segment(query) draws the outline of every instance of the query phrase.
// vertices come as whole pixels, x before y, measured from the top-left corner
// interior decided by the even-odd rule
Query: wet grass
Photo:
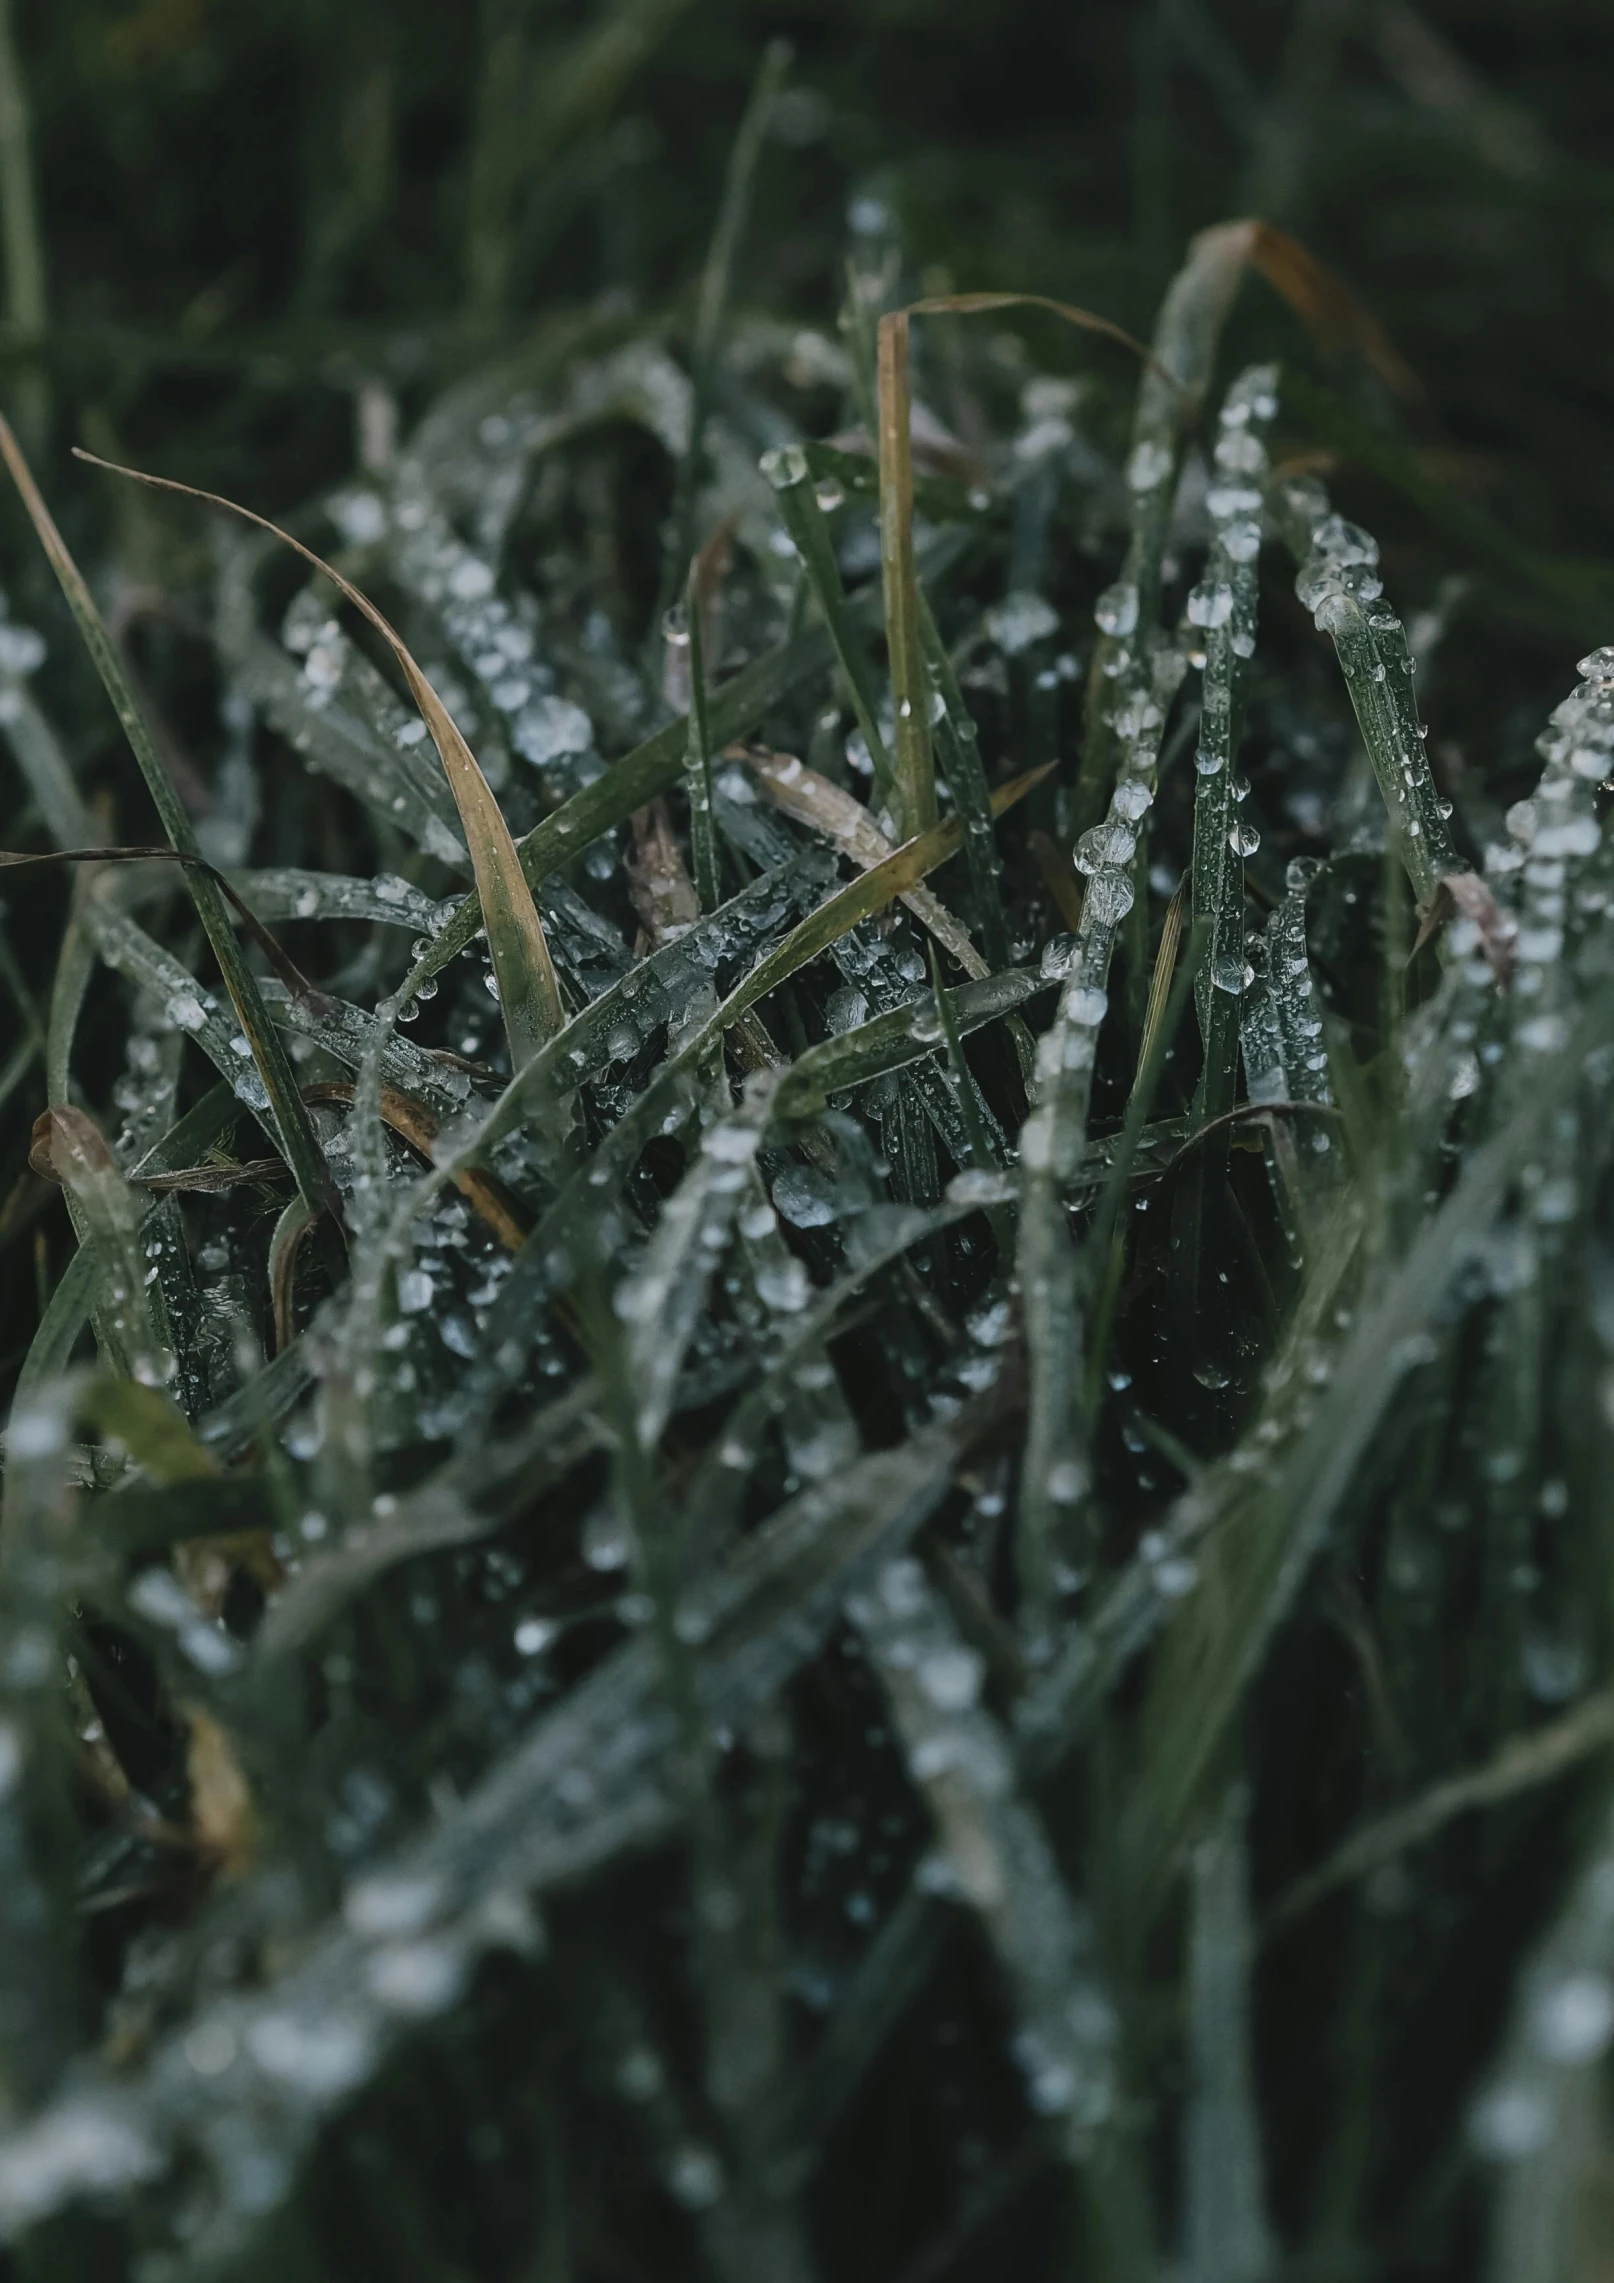
[[[412,7],[269,19],[86,5],[0,27],[8,508],[0,643],[4,1506],[0,1535],[0,2235],[18,2277],[942,2283],[985,2276],[1596,2283],[1606,2267],[1614,1985],[1609,1444],[1614,1428],[1614,861],[1604,829],[1614,738],[1603,293],[1614,189],[1583,109],[1607,30],[1489,10],[1447,30],[1411,10],[1143,8],[925,34],[792,21],[793,57],[737,6],[556,15],[489,0],[478,50]],[[253,85],[262,119],[221,147],[222,95]],[[159,200],[117,200],[160,139]]]

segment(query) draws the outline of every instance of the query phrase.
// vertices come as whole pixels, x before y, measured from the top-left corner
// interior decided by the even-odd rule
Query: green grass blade
[[[685,781],[689,805],[691,846],[695,885],[702,912],[714,912],[722,901],[717,834],[713,811],[712,748],[705,652],[703,601],[697,571],[692,568],[686,592],[686,619],[689,643],[690,696]]]
[[[1272,367],[1252,367],[1236,379],[1222,407],[1210,504],[1214,534],[1201,585],[1189,601],[1189,619],[1202,628],[1205,658],[1198,751],[1192,877],[1192,913],[1209,931],[1208,959],[1195,989],[1204,1051],[1195,1112],[1205,1119],[1222,1117],[1233,1105],[1238,1059],[1238,1002],[1246,981],[1244,861],[1260,837],[1242,818],[1235,775],[1250,659],[1255,649],[1261,479],[1266,471],[1265,429],[1277,410],[1276,373]]]
[[[695,552],[697,499],[703,473],[712,396],[737,255],[746,229],[757,171],[764,151],[772,117],[790,67],[792,52],[787,41],[773,40],[764,51],[728,161],[721,203],[702,275],[690,353],[691,400],[688,448],[680,466],[670,526],[671,540],[663,582],[663,609],[670,603]]]
[[[335,1193],[321,1149],[300,1098],[286,1053],[266,1016],[254,978],[239,945],[223,895],[207,871],[188,863],[184,868],[190,892],[235,1009],[288,1160],[304,1199],[320,1210],[334,1209]],[[130,686],[121,661],[85,583],[26,467],[9,426],[0,418],[0,448],[148,786],[161,823],[175,849],[190,858],[202,856],[193,827]]]
[[[894,768],[880,728],[878,684],[859,625],[847,598],[824,514],[817,498],[807,455],[800,446],[786,445],[764,454],[762,470],[773,488],[786,529],[797,550],[846,679],[853,706],[871,761],[877,794],[901,816],[902,812]]]

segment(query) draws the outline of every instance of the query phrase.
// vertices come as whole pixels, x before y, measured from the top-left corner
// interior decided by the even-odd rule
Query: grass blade
[[[1261,478],[1266,470],[1265,429],[1277,410],[1275,370],[1253,366],[1237,378],[1224,401],[1216,450],[1216,479],[1210,498],[1214,536],[1201,585],[1188,602],[1189,619],[1204,629],[1205,660],[1198,753],[1192,877],[1192,917],[1209,928],[1209,953],[1196,990],[1204,1054],[1195,1110],[1205,1120],[1223,1116],[1233,1106],[1238,1060],[1238,1004],[1246,978],[1244,859],[1259,844],[1259,835],[1242,820],[1235,774],[1249,661],[1255,651]]]
[[[911,838],[935,822],[936,804],[928,690],[921,647],[913,540],[913,485],[907,315],[898,313],[881,316],[878,332],[879,507],[883,590],[895,725],[894,786],[903,838]]]
[[[1188,2002],[1190,2086],[1184,2143],[1185,2218],[1185,2275],[1194,2283],[1257,2283],[1276,2266],[1276,2250],[1266,2218],[1261,2157],[1261,2126],[1253,2081],[1250,1985],[1253,1946],[1249,1921],[1244,1823],[1248,1804],[1236,1787],[1225,1798],[1210,1830],[1194,1849],[1191,1873],[1193,1908]]]
[[[162,824],[175,850],[186,859],[185,872],[191,894],[252,1054],[267,1107],[272,1111],[286,1156],[305,1201],[318,1210],[336,1211],[336,1195],[324,1157],[300,1099],[285,1050],[266,1016],[254,977],[241,952],[220,891],[208,871],[197,868],[202,857],[193,826],[136,700],[117,652],[86,585],[34,483],[8,424],[0,417],[0,449],[143,774]]]
[[[522,839],[519,851],[523,871],[534,886],[579,855],[600,835],[679,782],[688,753],[688,721],[676,719],[625,756],[595,782],[580,789]],[[712,693],[708,727],[714,746],[748,733],[771,705],[823,667],[832,652],[827,634],[815,629],[776,647]],[[399,996],[406,999],[437,974],[471,941],[481,921],[477,898],[467,897],[400,985]]]
[[[77,456],[130,480],[205,502],[254,524],[294,550],[330,581],[390,646],[438,752],[460,816],[472,862],[514,1068],[522,1068],[564,1021],[558,985],[541,923],[514,842],[495,797],[462,734],[399,635],[373,603],[313,551],[263,517],[217,494],[114,464],[79,451]]]
[[[785,526],[795,546],[844,673],[857,721],[868,749],[877,794],[900,816],[902,810],[893,768],[880,725],[878,685],[862,634],[845,592],[828,527],[817,498],[807,454],[800,446],[786,445],[764,454],[761,469],[773,488]]]
[[[698,569],[692,566],[686,590],[686,616],[689,646],[690,696],[685,782],[689,807],[691,847],[699,909],[714,912],[722,901],[718,843],[713,811],[712,750],[705,654],[705,610]]]
[[[663,584],[664,604],[670,603],[678,581],[695,552],[696,509],[704,462],[712,393],[736,258],[746,228],[754,183],[773,113],[790,67],[792,52],[787,41],[773,40],[765,49],[728,161],[722,199],[702,276],[690,354],[691,400],[688,449],[681,464],[671,520],[672,542]]]

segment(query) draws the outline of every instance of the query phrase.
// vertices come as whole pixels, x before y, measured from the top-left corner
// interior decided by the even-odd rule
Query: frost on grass
[[[845,347],[745,319],[712,389],[619,314],[455,387],[311,512],[390,607],[497,795],[531,886],[563,1017],[516,1072],[457,807],[422,721],[322,579],[289,591],[263,545],[222,536],[208,606],[219,724],[207,845],[277,955],[245,996],[220,974],[172,866],[83,864],[51,990],[5,1084],[54,1106],[31,1146],[78,1249],[55,1259],[6,1432],[0,1627],[0,2229],[39,2273],[84,2224],[144,2283],[340,2263],[332,2207],[402,2196],[412,2242],[488,2193],[491,2274],[594,2272],[644,2272],[646,2231],[685,2229],[692,2272],[807,2279],[918,2150],[960,2248],[1001,2209],[1079,2211],[1100,2282],[1157,2270],[1249,2283],[1324,2242],[1358,2265],[1399,2258],[1375,2183],[1388,2163],[1424,2164],[1406,2210],[1493,2195],[1501,2273],[1524,2273],[1603,2160],[1593,2084],[1614,2024],[1608,1869],[1552,1794],[1523,1901],[1505,1795],[1463,1777],[1575,1711],[1607,1671],[1600,1516],[1614,1378],[1608,1186],[1614,996],[1601,796],[1614,764],[1614,650],[1592,650],[1505,802],[1443,790],[1439,653],[1420,688],[1373,540],[1306,470],[1281,367],[1219,368],[1250,226],[1202,237],[1166,298],[1129,421],[1116,378],[1021,377],[1000,333],[912,331],[914,522],[905,792],[938,826],[899,847],[866,409],[874,334],[902,259],[876,198],[861,201]],[[0,727],[29,848],[92,849],[95,798],[41,695],[42,637],[0,613]],[[640,626],[616,568],[661,545],[635,455],[663,457],[709,548],[666,572],[698,617]],[[1339,754],[1352,723],[1384,815],[1382,862],[1344,799],[1284,800],[1284,751]],[[1381,1834],[1320,1939],[1302,1905],[1266,1918],[1372,1812]],[[1327,2051],[1346,2161],[1320,2169],[1285,2088]],[[1448,2036],[1440,1970],[1460,1944],[1511,2007]],[[784,411],[801,367],[847,397],[831,441],[795,434]],[[901,2207],[883,2272],[941,2274],[932,2228]],[[1069,2224],[1030,2220],[1026,2273],[1062,2275]],[[1431,2131],[1390,2146],[1410,2053]],[[958,385],[982,416],[968,452],[931,409]],[[1301,1942],[1306,2020],[1264,2031]],[[1192,1007],[1139,1077],[1146,1009]],[[292,1172],[279,1044],[309,1126]],[[1272,605],[1279,545],[1312,624]],[[442,2237],[420,2273],[483,2272]],[[599,2192],[598,2134],[632,2192]],[[431,2114],[445,2189],[410,2135]]]

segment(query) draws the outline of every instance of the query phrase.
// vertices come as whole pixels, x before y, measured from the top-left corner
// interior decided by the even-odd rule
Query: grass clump
[[[1590,2283],[1610,2159],[1601,2083],[1614,2028],[1607,1499],[1610,1367],[1614,647],[1583,649],[1607,582],[1473,514],[1416,434],[1410,371],[1337,277],[1273,224],[1223,221],[1194,235],[1143,339],[1086,307],[920,277],[889,201],[861,194],[843,286],[785,322],[748,295],[745,228],[790,79],[774,48],[746,97],[686,353],[662,318],[607,304],[493,343],[522,260],[531,26],[493,8],[467,201],[461,370],[363,378],[355,462],[268,524],[244,458],[222,489],[80,466],[83,578],[8,427],[0,441],[67,608],[13,542],[0,662],[12,909],[0,940],[17,1027],[0,1075],[17,1161],[0,1237],[33,1242],[33,1313],[12,1354],[0,1540],[0,2229],[19,2277],[776,2278],[1466,2276]],[[1502,559],[1557,661],[1532,760],[1467,771],[1441,724],[1463,701],[1457,590],[1389,596],[1399,557],[1346,514],[1364,458],[1437,520],[1462,576]],[[678,15],[661,0],[580,31],[537,110],[566,148]],[[38,264],[21,285],[24,443],[50,439],[52,350]],[[1184,8],[1204,68],[1238,112],[1244,67]],[[139,769],[105,745],[92,663]]]

